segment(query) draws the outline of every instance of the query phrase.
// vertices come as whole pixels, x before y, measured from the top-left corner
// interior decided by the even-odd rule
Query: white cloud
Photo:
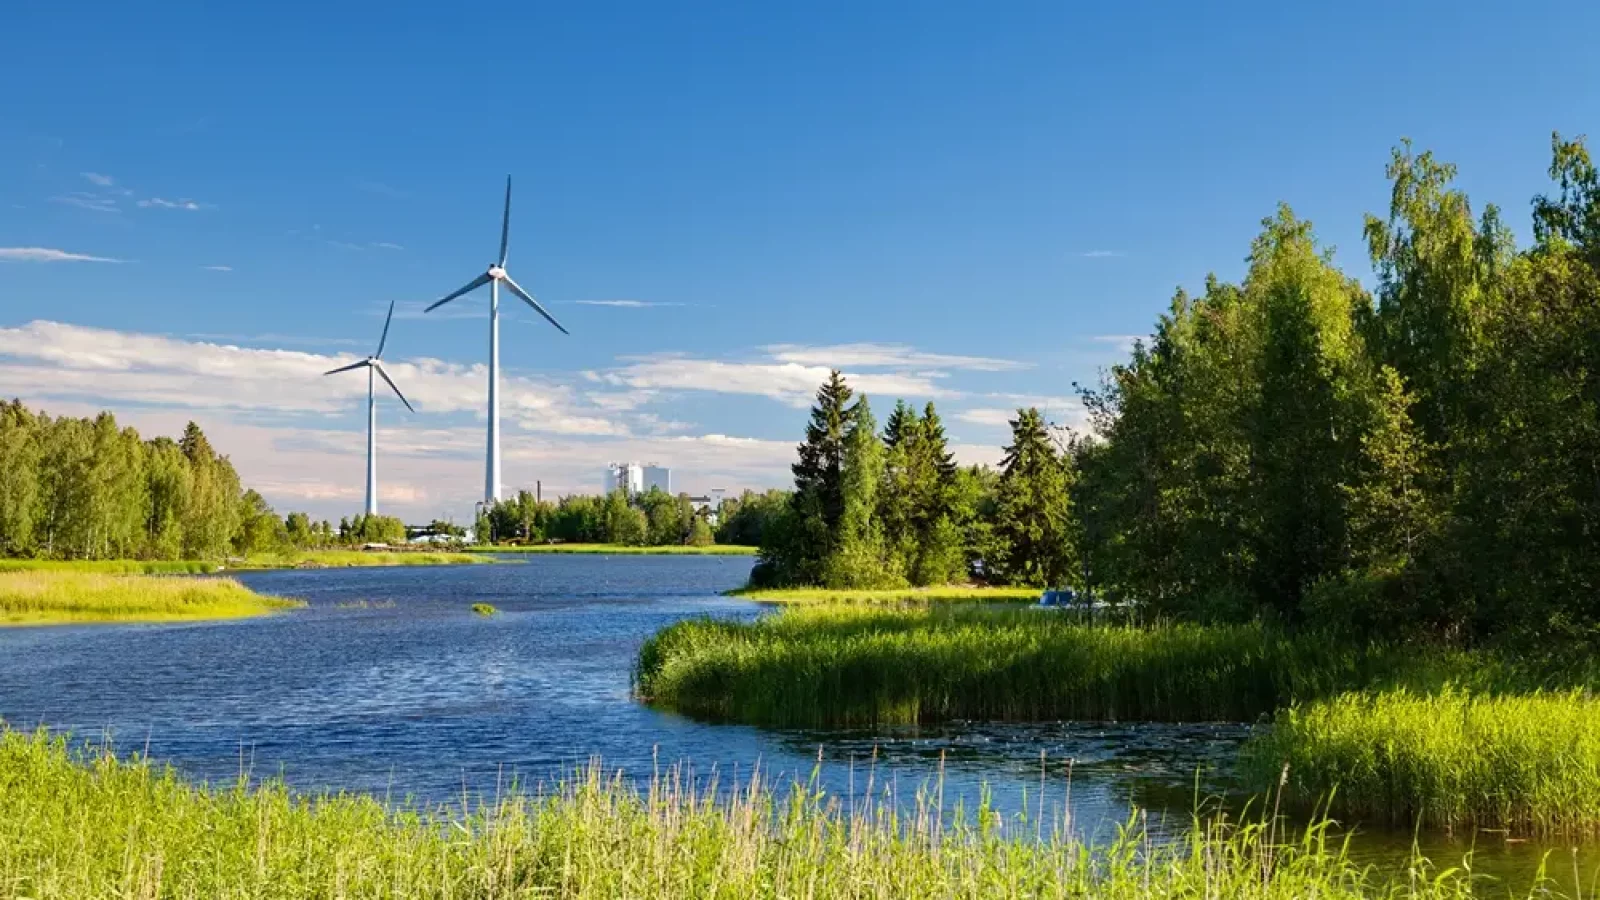
[[[1124,353],[1132,353],[1135,343],[1146,338],[1141,335],[1097,335],[1090,338],[1092,342],[1113,345],[1120,351]]]
[[[583,300],[571,301],[576,305],[581,305],[605,307],[630,308],[681,307],[683,303],[633,300],[629,299],[618,299],[616,300]]]
[[[701,359],[672,355],[659,355],[639,358],[621,367],[598,374],[603,383],[640,390],[683,390],[763,396],[800,408],[809,405],[818,387],[829,375],[829,366],[805,365],[794,362],[741,362]],[[939,386],[927,374],[877,373],[852,373],[845,376],[856,391],[878,396],[942,398],[956,395]]]
[[[1016,408],[974,408],[959,411],[954,414],[954,418],[959,421],[989,427],[1002,428],[1009,427],[1009,423],[1016,415]]]
[[[13,247],[11,248],[0,248],[0,261],[43,262],[91,262],[114,263],[122,262],[122,260],[76,253],[51,248],[29,247]]]
[[[390,242],[374,242],[369,245],[375,249],[396,250],[396,251],[405,249],[401,245]]]
[[[1125,257],[1127,254],[1121,251],[1099,249],[1079,253],[1078,256],[1085,258],[1118,258]]]
[[[73,206],[98,212],[107,212],[114,213],[121,212],[114,198],[105,195],[79,191],[75,191],[49,198],[53,202]]]
[[[1004,402],[1004,406],[975,407],[954,412],[953,417],[958,421],[989,428],[1008,428],[1010,420],[1015,418],[1019,409],[1038,408],[1047,422],[1075,429],[1081,429],[1087,426],[1087,414],[1079,398],[1071,397],[1004,393],[983,394],[987,399]]]
[[[111,176],[92,172],[81,172],[81,176],[93,184],[100,187],[109,187],[114,184],[114,180]]]
[[[209,204],[203,204],[191,199],[184,198],[176,200],[169,200],[158,197],[138,200],[137,206],[144,208],[157,208],[190,211],[198,211],[209,207]]]
[[[233,267],[226,265],[207,265],[202,267],[204,270],[220,272],[233,272]]]
[[[923,367],[998,372],[1028,368],[1030,364],[998,358],[921,352],[907,345],[891,343],[850,343],[837,345],[811,346],[788,344],[771,345],[765,348],[779,362],[834,368],[890,368]]]

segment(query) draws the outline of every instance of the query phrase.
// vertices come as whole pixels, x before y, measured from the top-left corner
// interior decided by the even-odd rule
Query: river
[[[639,643],[661,626],[688,616],[754,617],[763,609],[719,594],[745,582],[752,561],[742,557],[536,555],[501,565],[265,571],[236,576],[257,591],[304,599],[308,608],[266,618],[215,623],[0,629],[0,717],[18,729],[42,725],[148,752],[197,780],[232,782],[241,773],[281,777],[300,790],[354,790],[427,802],[490,794],[509,781],[545,782],[595,760],[637,776],[678,763],[703,776],[745,780],[757,765],[779,784],[817,772],[823,788],[846,802],[862,800],[868,781],[908,802],[919,787],[942,780],[946,806],[975,807],[985,788],[1002,811],[1036,810],[1042,782],[1046,807],[1087,840],[1103,839],[1138,806],[1147,809],[1158,830],[1187,824],[1195,799],[1231,795],[1230,762],[1250,728],[1240,724],[1163,725],[1098,723],[973,724],[849,731],[777,730],[701,723],[641,706],[630,695],[630,670]],[[1484,834],[1478,842],[1478,869],[1525,881],[1545,848]],[[1390,863],[1408,852],[1412,836],[1363,831],[1357,852]],[[1457,862],[1471,841],[1427,835],[1421,847],[1438,862]],[[469,609],[479,601],[496,605],[501,614],[482,618]],[[1572,866],[1563,849],[1556,868]]]

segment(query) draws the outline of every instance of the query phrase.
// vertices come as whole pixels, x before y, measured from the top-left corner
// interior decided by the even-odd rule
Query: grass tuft
[[[1324,823],[1281,841],[1264,825],[1210,822],[1171,844],[1151,841],[1134,818],[1110,847],[1094,852],[1053,828],[1001,817],[988,808],[943,815],[921,795],[911,812],[887,803],[859,803],[847,810],[809,784],[776,793],[758,778],[719,792],[715,784],[695,785],[674,768],[640,786],[592,765],[569,780],[529,793],[516,789],[458,807],[392,807],[364,795],[296,795],[280,784],[192,787],[169,769],[95,750],[76,758],[61,737],[0,733],[0,818],[0,895],[48,900],[91,897],[318,898],[691,898],[804,897],[816,899],[920,897],[991,898],[1251,897],[1260,899],[1470,898],[1476,889],[1468,871],[1434,869],[1419,859],[1411,879],[1392,879],[1352,861]]]
[[[796,588],[771,589],[743,588],[727,592],[731,596],[763,602],[789,604],[872,604],[962,602],[1017,602],[1037,600],[1041,592],[1038,588],[1025,588],[956,585],[919,588],[854,590],[850,589]]]
[[[232,579],[111,575],[69,570],[0,571],[0,625],[33,625],[78,622],[150,622],[239,618],[266,614],[272,611],[304,605],[300,602],[258,595]]]
[[[500,612],[497,608],[491,604],[483,602],[473,603],[471,607],[472,612],[480,616],[492,616]]]

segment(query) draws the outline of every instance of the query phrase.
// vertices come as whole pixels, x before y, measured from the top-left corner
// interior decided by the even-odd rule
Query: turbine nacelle
[[[489,278],[499,280],[506,278],[507,274],[506,270],[498,264],[490,264],[486,273]]]

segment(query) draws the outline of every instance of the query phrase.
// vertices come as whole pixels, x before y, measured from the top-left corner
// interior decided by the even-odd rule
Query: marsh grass
[[[760,548],[744,545],[707,545],[701,546],[679,545],[638,546],[632,545],[597,543],[555,543],[549,544],[506,545],[474,545],[466,548],[468,552],[479,553],[577,554],[644,555],[730,555],[755,556]]]
[[[295,795],[279,784],[192,787],[169,769],[91,749],[76,758],[62,738],[7,732],[0,739],[0,892],[2,896],[58,900],[82,898],[537,898],[813,898],[1007,897],[1138,898],[1466,898],[1474,893],[1474,880],[1460,868],[1438,872],[1419,859],[1410,878],[1395,878],[1355,863],[1324,823],[1283,837],[1270,825],[1208,822],[1172,843],[1157,842],[1139,828],[1137,815],[1104,850],[1091,850],[1038,821],[1003,819],[987,808],[947,815],[924,793],[912,809],[879,802],[845,807],[810,783],[775,792],[758,778],[727,788],[693,783],[674,768],[638,786],[595,765],[558,784],[440,807],[390,806],[364,795]]]
[[[231,564],[234,569],[324,568],[406,566],[429,566],[488,563],[493,561],[479,554],[429,551],[399,551],[319,550],[315,551],[292,551],[281,553],[253,554],[242,561]]]
[[[491,604],[483,602],[478,602],[471,605],[471,611],[480,616],[491,616],[496,615],[499,611],[496,607]]]
[[[861,590],[810,588],[793,588],[775,589],[745,588],[729,591],[726,595],[762,602],[784,604],[898,604],[952,602],[1023,602],[1036,600],[1041,592],[1036,588],[1024,588],[956,585],[921,588]]]
[[[1284,801],[1303,808],[1332,792],[1331,811],[1347,819],[1449,830],[1483,828],[1506,829],[1514,833],[1600,835],[1600,700],[1584,691],[1540,692],[1522,695],[1482,695],[1448,687],[1429,695],[1403,689],[1365,693],[1350,693],[1286,709],[1245,748],[1241,767],[1251,785],[1270,786],[1287,763],[1290,789]]]
[[[208,619],[222,619],[255,616],[304,604],[294,601],[258,595],[231,579],[212,577],[201,578],[103,574],[70,570],[0,571],[0,624],[7,625],[82,622],[151,622]]]
[[[135,575],[210,574],[218,570],[219,564],[215,562],[192,560],[58,560],[8,559],[0,558],[0,573],[24,571],[68,572],[111,575]]]
[[[1287,637],[1257,626],[1154,625],[1145,627],[1084,623],[1046,611],[961,604],[916,607],[796,606],[750,622],[695,618],[668,626],[643,644],[634,671],[635,692],[652,703],[701,718],[780,726],[810,726],[924,723],[956,719],[1019,721],[1084,720],[1177,721],[1252,721],[1294,701],[1361,687],[1395,685],[1487,684],[1511,677],[1498,663],[1468,654],[1379,645],[1355,648],[1314,635]]]

